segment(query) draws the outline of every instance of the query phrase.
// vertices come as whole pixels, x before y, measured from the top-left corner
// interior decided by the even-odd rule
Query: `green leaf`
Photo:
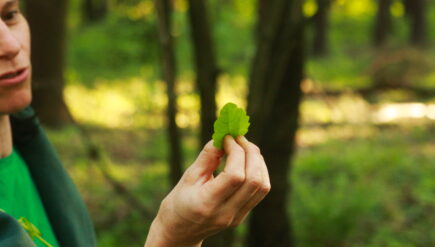
[[[212,137],[214,146],[222,150],[223,144],[223,140],[226,135],[230,135],[234,137],[241,136],[245,135],[248,131],[250,123],[249,121],[249,117],[246,113],[242,108],[238,108],[234,103],[228,103],[220,110],[219,118],[215,121],[214,126],[214,133]]]
[[[27,232],[33,241],[36,238],[40,240],[42,243],[43,244],[48,247],[52,247],[52,245],[48,243],[45,239],[43,239],[42,235],[38,228],[30,222],[27,218],[23,217],[20,217],[19,220],[18,220],[21,225]]]

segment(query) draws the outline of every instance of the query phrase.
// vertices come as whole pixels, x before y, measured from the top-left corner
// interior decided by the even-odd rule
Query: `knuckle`
[[[265,183],[260,187],[260,191],[264,193],[264,194],[268,194],[270,192],[271,188],[271,187],[270,183]]]
[[[244,175],[240,174],[232,173],[230,173],[226,176],[228,176],[228,181],[230,185],[235,187],[239,186],[244,183],[245,179]]]
[[[195,218],[199,220],[204,221],[207,219],[211,218],[213,214],[214,210],[210,207],[206,205],[202,205],[198,206],[193,209],[192,209],[194,217]]]
[[[252,178],[247,181],[248,186],[253,189],[258,189],[262,187],[263,185],[263,183],[261,179],[257,177],[253,178]]]
[[[261,153],[260,148],[256,145],[252,143],[249,144],[249,149],[253,152],[260,154]]]
[[[215,225],[219,228],[222,229],[228,228],[232,226],[234,220],[234,216],[230,215],[223,215],[216,219]]]

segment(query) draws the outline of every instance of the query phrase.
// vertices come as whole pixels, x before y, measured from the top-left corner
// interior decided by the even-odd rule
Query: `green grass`
[[[294,227],[299,244],[303,247],[333,246],[428,246],[435,241],[433,230],[435,217],[433,213],[435,202],[433,198],[435,191],[435,156],[434,151],[435,143],[430,135],[434,131],[433,127],[421,126],[374,130],[370,136],[352,138],[345,140],[330,140],[320,145],[300,150],[296,158],[292,181],[294,188],[290,209],[294,220]]]

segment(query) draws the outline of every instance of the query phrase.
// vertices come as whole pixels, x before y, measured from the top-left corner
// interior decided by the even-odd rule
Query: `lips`
[[[21,71],[17,71],[19,72],[15,72],[4,75],[0,77],[0,80],[5,79],[13,78],[14,77],[20,74],[21,73],[23,72]]]
[[[6,86],[10,85],[14,85],[20,83],[24,81],[28,78],[29,74],[29,68],[25,67],[27,68],[22,68],[17,70],[4,73],[0,75],[0,86],[2,85]]]

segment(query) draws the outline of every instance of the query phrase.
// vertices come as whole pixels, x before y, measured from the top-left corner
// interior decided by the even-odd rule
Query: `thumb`
[[[211,139],[204,147],[191,167],[198,177],[199,176],[210,176],[218,167],[220,163],[220,158],[225,154],[224,150],[221,150],[213,146],[213,142]]]

